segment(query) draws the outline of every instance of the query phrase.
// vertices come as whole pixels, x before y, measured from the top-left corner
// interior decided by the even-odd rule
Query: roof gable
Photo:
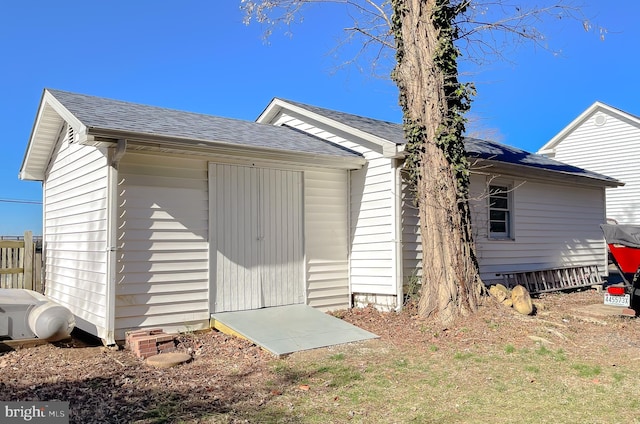
[[[634,115],[613,107],[601,102],[596,101],[564,128],[538,150],[537,154],[552,155],[555,153],[555,149],[568,135],[579,127],[593,115],[598,111],[602,111],[610,115],[616,116],[624,120],[627,120],[640,127],[640,118]]]
[[[45,90],[42,95],[34,123],[21,168],[19,174],[19,178],[26,180],[43,180],[45,171],[56,143],[66,122],[76,130],[80,131],[84,130],[83,124],[79,121],[54,98],[51,93]]]
[[[403,133],[402,127],[395,123],[388,122],[323,108],[302,103],[278,98],[274,98],[256,120],[257,122],[273,124],[281,112],[285,110],[294,116],[303,117],[305,121],[327,125],[339,132],[371,142],[382,147],[383,153],[386,157],[401,157],[402,146],[406,143]]]

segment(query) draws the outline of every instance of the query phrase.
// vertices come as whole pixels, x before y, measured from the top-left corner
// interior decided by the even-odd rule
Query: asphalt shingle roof
[[[82,123],[89,128],[100,130],[121,131],[144,135],[174,138],[178,140],[225,143],[253,147],[340,157],[360,157],[360,154],[313,136],[288,127],[283,127],[215,116],[175,110],[49,89],[51,94]]]
[[[611,182],[618,182],[618,180],[604,175],[566,164],[556,160],[501,143],[473,138],[465,138],[465,147],[470,158],[477,158],[549,171]],[[400,145],[406,144],[401,124],[388,122],[323,108],[284,99],[280,99],[286,102],[352,127]]]
[[[285,99],[280,99],[288,103],[303,108],[309,111],[352,127],[376,136],[387,140],[396,144],[406,144],[402,127],[400,124],[361,116],[323,108]]]
[[[359,153],[289,127],[277,126],[139,104],[56,90],[47,89],[55,98],[88,128],[99,130],[120,131],[149,136],[158,136],[183,140],[225,144],[340,157],[362,157]],[[495,142],[467,137],[465,144],[469,156],[499,162],[617,183],[615,179],[510,146]],[[401,124],[369,118],[283,99],[288,103],[399,145],[406,144]]]

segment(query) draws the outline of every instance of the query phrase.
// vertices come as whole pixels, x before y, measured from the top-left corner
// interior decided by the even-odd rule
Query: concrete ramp
[[[212,314],[212,326],[222,332],[239,336],[247,339],[259,346],[278,356],[300,351],[370,339],[380,337],[344,321],[326,314],[309,306],[300,304],[251,310],[218,313]]]

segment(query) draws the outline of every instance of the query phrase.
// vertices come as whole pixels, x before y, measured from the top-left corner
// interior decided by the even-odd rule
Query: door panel
[[[260,244],[262,275],[262,293],[264,306],[277,306],[300,303],[304,302],[303,286],[304,282],[303,271],[302,216],[302,177],[300,172],[265,169],[261,169],[260,188],[261,210],[260,217],[261,227]]]
[[[301,172],[217,164],[210,164],[210,214],[213,227],[211,243],[212,311],[218,312],[251,309],[300,303],[304,302],[303,251],[302,228],[302,176]]]

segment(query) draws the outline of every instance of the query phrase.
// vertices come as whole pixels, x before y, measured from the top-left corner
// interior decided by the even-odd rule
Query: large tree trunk
[[[453,70],[450,62],[443,63],[436,55],[442,55],[443,40],[453,46],[451,27],[443,22],[441,14],[434,20],[434,8],[449,5],[448,0],[393,0],[394,20],[398,63],[393,76],[400,90],[400,100],[404,115],[405,135],[409,141],[407,149],[413,157],[415,172],[413,182],[418,203],[423,252],[422,267],[422,289],[418,312],[425,317],[435,316],[446,326],[458,317],[476,310],[483,285],[479,277],[472,236],[468,203],[468,161],[458,161],[458,156],[465,156],[462,137],[464,126],[460,110],[465,110],[453,96],[460,94],[455,90],[460,86],[457,80],[456,49],[453,60]],[[447,24],[454,22],[452,17]]]

